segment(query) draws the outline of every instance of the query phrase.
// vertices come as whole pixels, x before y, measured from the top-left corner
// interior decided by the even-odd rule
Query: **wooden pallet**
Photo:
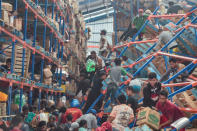
[[[15,72],[16,72],[21,75],[22,69],[22,63],[23,51],[23,47],[22,46],[18,46],[16,49],[17,55],[16,53],[15,66]],[[24,67],[25,65],[24,70],[24,76],[26,77],[28,73],[29,64],[30,58],[30,50],[28,49],[26,49],[25,54]]]

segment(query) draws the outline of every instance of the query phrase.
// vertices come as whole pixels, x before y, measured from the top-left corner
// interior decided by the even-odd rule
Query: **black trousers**
[[[89,108],[99,96],[101,94],[100,91],[94,91],[92,90],[88,96],[85,107],[84,106],[83,113],[86,113],[87,112]],[[95,111],[96,109],[98,113],[101,107],[102,107],[103,99],[104,98],[101,98],[94,107]]]

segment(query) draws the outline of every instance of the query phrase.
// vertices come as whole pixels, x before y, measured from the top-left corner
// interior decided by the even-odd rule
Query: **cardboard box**
[[[8,11],[4,10],[2,10],[2,19],[5,23],[9,25],[9,16]]]
[[[147,107],[143,109],[138,112],[137,123],[137,125],[141,125],[146,124],[151,127],[158,130],[159,129],[160,121],[160,115],[157,111],[150,109],[152,108]]]
[[[9,11],[13,11],[13,6],[9,3],[2,2],[2,10]]]
[[[14,26],[18,31],[22,30],[22,18],[16,18],[14,21]]]

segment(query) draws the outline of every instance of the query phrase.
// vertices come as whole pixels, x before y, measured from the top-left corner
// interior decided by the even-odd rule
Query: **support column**
[[[40,111],[40,107],[41,99],[41,94],[42,90],[40,88],[39,90],[39,98],[38,107],[38,111]]]
[[[23,84],[21,84],[20,91],[20,100],[19,107],[19,111],[22,112],[22,105],[23,97],[22,99],[23,95]]]

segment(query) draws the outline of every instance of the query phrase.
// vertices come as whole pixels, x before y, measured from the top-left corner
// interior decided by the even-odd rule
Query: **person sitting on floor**
[[[155,106],[159,98],[159,94],[161,90],[161,84],[162,83],[158,82],[156,75],[156,73],[152,72],[148,74],[148,83],[146,87],[144,87],[143,92],[144,97],[143,102],[143,106],[145,107],[149,107],[151,108]]]

